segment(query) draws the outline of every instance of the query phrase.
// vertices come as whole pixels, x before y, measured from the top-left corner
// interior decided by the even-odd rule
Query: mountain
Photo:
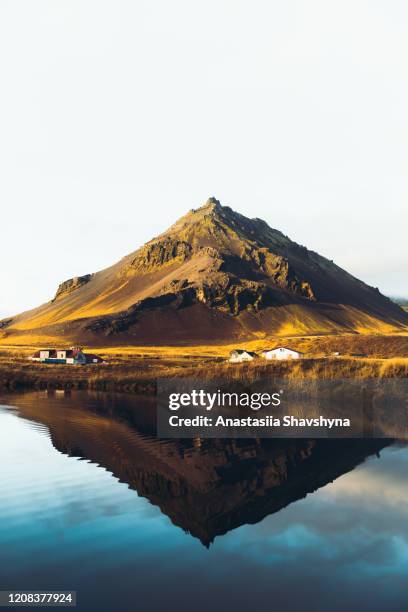
[[[272,334],[280,335],[341,332],[387,332],[405,328],[408,323],[408,316],[398,305],[322,256],[299,245],[261,219],[250,219],[210,198],[205,205],[186,214],[165,232],[152,240],[111,267],[96,273],[73,278],[60,284],[53,299],[40,307],[0,322],[0,331],[3,341],[11,342],[18,337],[30,341],[51,338],[87,344],[179,344],[230,342]]]

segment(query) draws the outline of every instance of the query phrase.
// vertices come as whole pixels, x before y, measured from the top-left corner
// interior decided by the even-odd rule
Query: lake
[[[329,610],[390,611],[408,610],[408,447],[392,440],[157,440],[154,435],[155,417],[153,401],[146,398],[82,392],[33,392],[0,396],[0,590],[76,590],[80,611],[233,610]]]

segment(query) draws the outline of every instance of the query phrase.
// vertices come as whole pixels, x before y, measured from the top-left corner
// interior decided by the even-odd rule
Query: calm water
[[[63,394],[31,393],[0,398],[0,589],[45,589],[77,590],[79,610],[250,610],[408,610],[408,449],[395,443],[334,440],[253,441],[159,442],[152,437],[154,407],[143,399],[78,393],[67,396]]]

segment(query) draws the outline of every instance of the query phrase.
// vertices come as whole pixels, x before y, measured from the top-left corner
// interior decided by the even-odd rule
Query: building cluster
[[[235,363],[250,361],[260,358],[267,360],[283,360],[300,359],[303,357],[303,353],[286,347],[276,347],[278,348],[264,350],[258,355],[257,353],[243,349],[235,349],[230,352],[228,361]]]
[[[72,347],[68,349],[41,349],[37,351],[28,359],[32,361],[44,363],[55,364],[82,365],[103,363],[103,359],[97,355],[83,352],[82,347]]]

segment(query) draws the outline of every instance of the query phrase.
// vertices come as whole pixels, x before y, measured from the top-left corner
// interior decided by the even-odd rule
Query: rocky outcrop
[[[211,284],[202,284],[194,288],[195,299],[200,302],[212,308],[217,308],[226,312],[232,315],[237,315],[245,309],[256,311],[273,303],[273,292],[263,283],[248,280],[236,281],[227,278],[225,283]]]
[[[141,315],[147,311],[166,308],[181,309],[197,303],[201,303],[208,307],[218,309],[231,315],[237,315],[245,309],[256,311],[267,305],[271,305],[274,299],[272,291],[266,286],[259,283],[244,281],[239,284],[231,284],[227,287],[221,285],[210,285],[202,284],[198,286],[188,286],[188,281],[174,281],[172,289],[160,295],[140,300],[128,309],[117,314],[94,318],[86,322],[85,330],[94,333],[103,333],[108,336],[119,333],[124,333],[139,322]]]
[[[87,274],[82,276],[74,277],[64,282],[59,285],[55,296],[53,300],[54,301],[63,296],[65,296],[71,293],[77,289],[88,283],[91,279],[93,275],[91,274]]]
[[[136,271],[142,274],[145,274],[168,264],[181,263],[191,256],[193,250],[191,245],[185,241],[166,239],[158,242],[149,243],[143,247],[138,252],[136,257],[131,261],[129,266],[132,271]]]
[[[264,247],[262,248],[249,247],[245,246],[242,251],[241,256],[242,261],[250,263],[253,273],[262,274],[271,281],[272,284],[278,287],[300,296],[314,301],[316,298],[310,282],[299,277],[294,268],[289,262],[288,258],[281,255],[274,254],[271,250]]]

